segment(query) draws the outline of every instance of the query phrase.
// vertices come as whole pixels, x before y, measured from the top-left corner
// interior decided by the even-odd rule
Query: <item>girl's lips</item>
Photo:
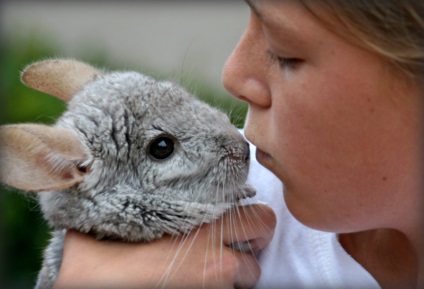
[[[258,161],[258,162],[262,164],[267,163],[271,160],[271,156],[267,153],[257,148],[256,151],[256,158]]]

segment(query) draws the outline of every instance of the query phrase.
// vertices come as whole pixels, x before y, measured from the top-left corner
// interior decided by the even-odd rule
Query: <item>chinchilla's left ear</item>
[[[87,162],[88,157],[83,146],[75,133],[67,129],[52,127],[46,125],[30,124],[20,124],[16,125],[5,125],[0,127],[0,182],[12,187],[27,191],[37,192],[44,191],[50,191],[68,188],[83,181],[85,171],[81,169],[81,165]]]
[[[21,75],[21,79],[24,84],[39,91],[47,93],[60,99],[66,102],[70,100],[74,95],[82,90],[84,85],[92,81],[97,77],[102,74],[100,71],[90,65],[83,62],[71,59],[51,59],[37,62],[31,64],[25,68]]]

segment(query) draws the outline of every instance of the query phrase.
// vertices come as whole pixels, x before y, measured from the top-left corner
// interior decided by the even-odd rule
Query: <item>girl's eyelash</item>
[[[292,69],[296,68],[296,66],[302,62],[302,60],[298,58],[288,58],[280,57],[268,50],[267,53],[268,58],[270,59],[272,64],[277,63],[278,63],[281,69]]]

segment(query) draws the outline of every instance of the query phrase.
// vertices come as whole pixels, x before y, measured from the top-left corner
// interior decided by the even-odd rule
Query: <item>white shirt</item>
[[[262,274],[255,288],[259,289],[288,288],[373,288],[377,289],[381,288],[373,277],[343,249],[339,242],[336,234],[314,230],[303,225],[294,218],[286,207],[283,196],[283,187],[281,181],[257,162],[255,156],[255,148],[251,145],[251,165],[248,182],[256,188],[258,200],[264,202],[273,209],[277,217],[277,225],[274,236],[269,246],[260,253],[259,258]]]

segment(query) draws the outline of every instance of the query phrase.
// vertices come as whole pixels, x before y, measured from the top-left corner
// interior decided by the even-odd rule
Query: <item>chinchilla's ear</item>
[[[21,79],[23,83],[30,87],[54,96],[66,102],[70,100],[74,95],[82,90],[84,85],[94,80],[98,76],[102,74],[100,71],[86,63],[71,59],[53,59],[49,60],[45,60],[33,63],[25,68],[21,75]]]
[[[67,188],[83,181],[84,172],[80,169],[79,164],[86,162],[88,158],[82,145],[74,133],[66,129],[52,127],[44,125],[30,124],[19,124],[17,125],[6,125],[0,127],[0,182],[12,187],[27,191],[37,192],[44,191],[49,191]]]

